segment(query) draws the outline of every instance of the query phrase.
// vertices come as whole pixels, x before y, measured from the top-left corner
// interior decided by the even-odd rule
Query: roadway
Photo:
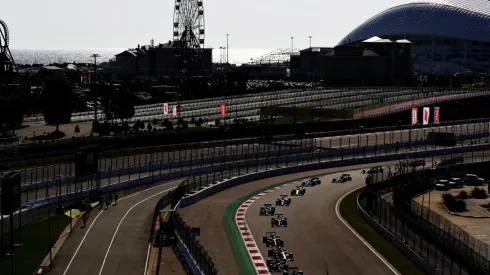
[[[328,173],[340,173],[347,170],[354,177],[354,181],[346,184],[330,184],[332,176],[323,177],[322,184],[319,192],[312,192],[307,190],[307,195],[303,198],[293,198],[293,204],[299,204],[300,208],[292,207],[283,211],[288,219],[289,227],[285,230],[281,228],[277,230],[284,239],[286,248],[296,255],[297,261],[293,264],[308,274],[393,274],[359,239],[353,238],[354,234],[345,227],[335,212],[335,207],[340,198],[347,192],[365,184],[359,171],[363,168],[379,165],[384,166],[395,164],[399,161],[391,161],[370,164],[358,165],[312,171],[270,178],[252,182],[231,188],[204,199],[193,205],[178,210],[188,226],[201,227],[199,242],[208,250],[221,274],[227,274],[234,275],[238,273],[228,239],[223,227],[222,220],[225,208],[236,199],[254,191],[277,183],[294,181],[301,178]],[[270,225],[270,219],[258,216],[258,209],[263,202],[255,202],[247,212],[247,221],[257,242],[261,243],[261,238],[266,231],[272,231]],[[427,167],[433,162],[439,161],[440,157],[426,158]],[[482,152],[472,153],[474,158],[481,158]],[[274,200],[280,194],[276,191],[273,196]],[[472,157],[471,153],[462,155],[467,158]],[[489,156],[490,152],[486,152],[485,157]],[[316,261],[310,261],[310,257]]]
[[[249,154],[253,154],[259,152],[270,152],[274,155],[281,151],[288,152],[291,145],[298,146],[298,145],[319,147],[325,149],[334,149],[359,147],[389,144],[412,141],[413,142],[418,142],[426,137],[428,132],[451,132],[457,135],[468,135],[481,133],[482,137],[478,140],[483,141],[488,140],[490,131],[488,123],[474,123],[449,126],[443,126],[420,129],[381,132],[330,137],[323,137],[311,139],[277,142],[276,145],[255,144],[245,144],[226,146],[221,146],[191,150],[184,150],[169,152],[157,152],[149,154],[142,154],[125,157],[121,157],[107,158],[99,160],[99,167],[100,171],[105,171],[142,165],[165,163],[174,163],[193,160],[195,164],[199,164],[202,155],[203,159],[215,157],[229,156],[236,155],[243,159]],[[60,175],[66,177],[74,174],[75,168],[74,163],[65,163],[54,165],[48,165],[40,167],[21,169],[22,182],[29,184],[51,179]]]
[[[66,242],[61,248],[54,261],[51,275],[83,275],[125,275],[144,274],[148,250],[148,239],[154,207],[160,198],[178,185],[182,181],[162,182],[158,185],[134,194],[121,198],[116,205],[112,205],[106,210],[97,209],[92,213],[85,229],[81,229],[75,226],[75,231],[70,234]]]

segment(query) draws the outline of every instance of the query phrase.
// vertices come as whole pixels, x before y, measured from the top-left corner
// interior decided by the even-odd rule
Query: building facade
[[[114,60],[111,60],[105,72],[123,76],[174,76],[178,75],[185,69],[201,75],[206,75],[211,73],[212,69],[212,48],[207,48],[198,50],[180,48],[172,42],[155,46],[139,46],[134,49],[129,49],[116,55]]]
[[[414,57],[413,68],[414,72],[421,74],[475,74],[488,73],[490,68],[490,1],[486,0],[420,0],[388,9],[374,16],[352,31],[341,40],[337,45],[348,45],[360,42],[374,36],[393,40],[406,39],[412,42],[412,52]]]

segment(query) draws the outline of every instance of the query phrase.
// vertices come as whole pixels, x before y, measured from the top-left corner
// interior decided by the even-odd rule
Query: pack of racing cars
[[[276,199],[276,206],[289,206],[291,203],[291,198],[288,197],[288,195],[281,195],[280,197]]]
[[[269,272],[282,272],[283,275],[302,275],[305,274],[296,267],[289,266],[289,262],[294,261],[294,254],[290,252],[284,247],[284,243],[280,237],[276,232],[267,232],[263,239],[264,243],[268,249],[267,262],[266,262]]]
[[[352,181],[352,178],[350,174],[342,174],[342,175],[338,177],[334,177],[332,180],[332,183],[344,183],[348,181]]]

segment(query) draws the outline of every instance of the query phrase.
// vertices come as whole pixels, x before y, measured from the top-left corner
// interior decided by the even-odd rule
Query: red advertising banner
[[[177,105],[173,105],[173,117],[176,117],[177,115]]]
[[[418,122],[418,109],[419,108],[416,107],[412,108],[411,117],[411,125],[416,125]]]
[[[429,124],[430,114],[430,107],[423,107],[423,125],[427,125]]]
[[[168,103],[164,103],[163,107],[164,113],[164,115],[168,115]]]
[[[440,107],[434,107],[434,124],[439,124],[440,120]]]
[[[226,113],[226,105],[225,104],[221,104],[221,116],[224,117],[225,117]]]

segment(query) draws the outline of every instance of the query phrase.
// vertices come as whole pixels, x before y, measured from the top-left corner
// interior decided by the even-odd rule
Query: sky
[[[172,25],[175,0],[85,0],[81,1],[67,0],[13,0],[2,3],[0,19],[7,23],[10,34],[10,49],[100,49],[136,47],[137,44],[149,44],[152,38],[158,43],[165,43],[172,38]],[[205,19],[205,46],[216,48],[226,45],[226,34],[229,33],[229,49],[256,49],[291,48],[291,37],[294,37],[294,48],[305,48],[309,46],[309,36],[312,36],[312,46],[334,46],[348,33],[367,19],[388,8],[409,2],[409,0],[344,1],[334,0],[303,0],[299,1],[275,0],[203,0]]]

